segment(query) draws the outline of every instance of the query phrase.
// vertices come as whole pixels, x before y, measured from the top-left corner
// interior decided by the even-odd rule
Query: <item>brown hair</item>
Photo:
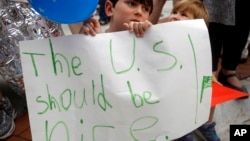
[[[175,3],[173,7],[172,12],[175,11],[181,10],[184,11],[188,11],[192,13],[193,13],[194,17],[194,19],[204,19],[205,22],[208,27],[209,23],[209,15],[207,9],[204,5],[201,0],[180,0]]]
[[[149,6],[150,8],[150,12],[149,12],[151,15],[153,8],[153,0],[133,0],[140,3],[141,4],[146,5],[144,6]],[[108,1],[112,2],[113,6],[114,8],[118,0],[110,0]]]

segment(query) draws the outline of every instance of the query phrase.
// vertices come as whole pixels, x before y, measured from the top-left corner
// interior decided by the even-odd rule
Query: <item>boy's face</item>
[[[127,23],[128,23],[131,21],[137,22],[141,22],[147,20],[148,20],[150,13],[151,7],[141,4],[136,0],[118,0],[115,6],[108,0],[106,3],[106,13],[110,18],[111,16],[110,26],[114,26],[110,28],[117,28],[114,30],[119,31],[121,31],[125,30],[125,26],[122,24]]]
[[[183,10],[185,11],[179,10],[175,10],[177,11],[172,11],[169,17],[168,16],[168,21],[174,21],[185,20],[189,20],[194,19],[194,17],[193,13],[189,12],[191,11]]]

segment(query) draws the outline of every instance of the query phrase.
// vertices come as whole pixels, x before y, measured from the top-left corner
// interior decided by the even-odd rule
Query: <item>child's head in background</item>
[[[108,17],[109,15],[110,19],[110,23],[109,27],[107,31],[109,32],[122,31],[126,30],[124,23],[128,23],[132,21],[137,22],[143,22],[149,19],[149,15],[150,15],[153,9],[153,0],[107,0],[105,6],[105,11]]]
[[[186,20],[197,19],[204,19],[205,22],[208,27],[209,21],[209,16],[208,12],[206,8],[203,4],[201,0],[178,0],[173,6],[173,8],[170,15],[167,19],[168,20],[160,20],[160,23],[172,21]]]

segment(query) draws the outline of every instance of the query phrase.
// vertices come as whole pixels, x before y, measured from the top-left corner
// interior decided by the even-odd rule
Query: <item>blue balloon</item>
[[[99,0],[28,0],[28,1],[34,10],[42,16],[48,19],[49,20],[59,23],[66,24],[70,24],[82,22],[90,18],[96,9]]]

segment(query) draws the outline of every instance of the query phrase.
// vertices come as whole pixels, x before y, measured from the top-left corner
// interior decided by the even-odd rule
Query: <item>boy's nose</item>
[[[135,14],[139,16],[141,16],[143,11],[141,6],[138,6],[135,11]]]

